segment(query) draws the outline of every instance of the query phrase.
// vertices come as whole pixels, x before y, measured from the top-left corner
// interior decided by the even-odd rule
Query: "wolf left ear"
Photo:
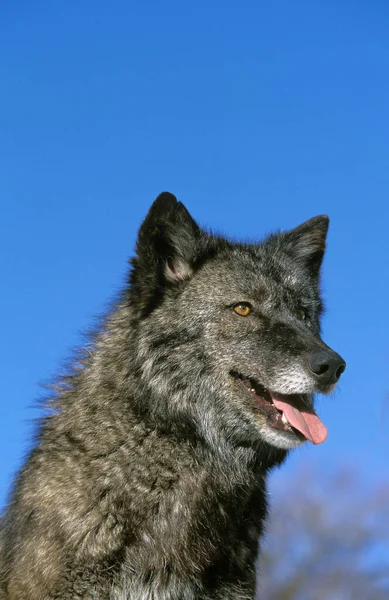
[[[325,215],[321,215],[313,218],[301,224],[301,225],[286,233],[285,237],[288,242],[289,251],[295,259],[307,266],[314,273],[318,273],[321,265],[325,250],[326,244],[326,240],[329,224],[329,218]]]

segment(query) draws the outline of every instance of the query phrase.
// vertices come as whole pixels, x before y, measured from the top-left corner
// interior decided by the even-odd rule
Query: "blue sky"
[[[176,193],[199,222],[234,238],[256,239],[275,228],[290,228],[317,214],[326,213],[332,218],[322,279],[328,309],[324,321],[324,339],[347,359],[348,368],[334,397],[319,399],[319,411],[330,432],[327,442],[319,447],[307,446],[295,452],[284,469],[290,471],[308,462],[318,469],[334,469],[345,462],[358,466],[367,479],[387,477],[389,438],[388,258],[389,126],[389,5],[383,1],[318,0],[259,2],[142,2],[88,0],[46,3],[38,0],[0,4],[0,174],[2,279],[0,360],[3,384],[0,447],[0,499],[3,503],[11,478],[28,447],[40,384],[57,372],[61,363],[81,341],[81,333],[121,286],[138,227],[155,196],[164,189]]]

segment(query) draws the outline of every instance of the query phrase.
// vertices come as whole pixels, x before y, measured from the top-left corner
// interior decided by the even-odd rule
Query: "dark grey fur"
[[[71,371],[58,385],[53,402],[56,409],[42,420],[36,446],[19,475],[3,522],[0,561],[0,600],[250,600],[255,595],[255,561],[266,512],[266,477],[270,469],[283,462],[288,450],[303,443],[300,435],[273,430],[256,404],[233,374],[249,375],[268,388],[285,394],[302,393],[310,404],[313,391],[331,392],[334,382],[317,380],[306,361],[316,351],[331,352],[319,336],[320,301],[318,283],[328,224],[327,216],[316,217],[291,232],[274,234],[261,244],[250,245],[234,243],[200,230],[183,205],[167,192],[158,196],[140,230],[128,285],[115,307]],[[233,304],[251,302],[252,312],[247,318],[235,314]]]

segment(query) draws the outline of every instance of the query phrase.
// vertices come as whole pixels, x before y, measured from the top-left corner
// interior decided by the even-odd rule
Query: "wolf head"
[[[140,229],[131,273],[129,301],[136,331],[136,367],[144,401],[142,408],[163,422],[174,421],[191,422],[212,445],[225,441],[260,444],[263,450],[274,448],[285,450],[298,446],[308,439],[314,443],[321,443],[326,438],[326,430],[313,409],[313,392],[332,392],[345,366],[344,360],[321,340],[319,323],[322,307],[319,290],[319,277],[328,226],[328,217],[318,216],[287,232],[273,234],[260,244],[234,243],[201,230],[183,205],[171,194],[163,193],[156,199]]]

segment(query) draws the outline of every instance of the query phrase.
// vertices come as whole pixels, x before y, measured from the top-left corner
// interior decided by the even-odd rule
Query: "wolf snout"
[[[346,363],[339,354],[330,349],[326,350],[321,349],[312,353],[308,359],[308,368],[318,383],[325,386],[336,384],[346,367]]]

